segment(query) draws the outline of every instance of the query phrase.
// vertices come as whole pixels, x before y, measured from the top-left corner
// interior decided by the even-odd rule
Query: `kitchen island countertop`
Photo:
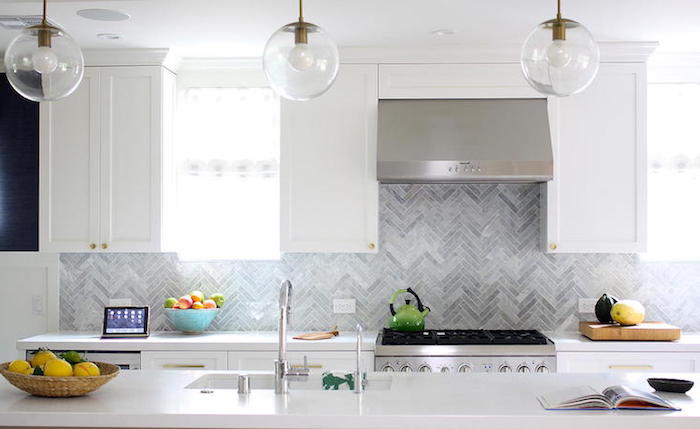
[[[32,397],[16,389],[4,381],[0,381],[0,427],[39,427],[182,428],[254,428],[395,429],[455,428],[582,429],[597,427],[632,427],[636,429],[681,428],[700,428],[700,388],[696,387],[687,394],[661,394],[684,410],[680,411],[545,411],[536,399],[537,395],[570,386],[589,385],[599,389],[618,383],[651,391],[645,380],[648,374],[393,374],[390,390],[368,391],[359,395],[349,391],[292,390],[289,395],[275,395],[271,390],[254,390],[248,395],[240,395],[234,390],[218,390],[208,393],[183,388],[204,373],[193,371],[134,371],[121,373],[116,379],[91,395],[79,398],[56,399]],[[700,382],[699,374],[681,374],[685,378]],[[386,373],[372,375],[387,377]]]

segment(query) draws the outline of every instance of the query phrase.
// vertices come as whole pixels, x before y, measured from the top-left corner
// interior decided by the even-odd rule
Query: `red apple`
[[[217,308],[216,302],[214,300],[208,299],[203,301],[204,308],[211,309]]]

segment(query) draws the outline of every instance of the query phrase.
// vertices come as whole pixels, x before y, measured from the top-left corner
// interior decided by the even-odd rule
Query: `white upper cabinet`
[[[160,66],[139,67],[87,68],[84,81],[75,93],[59,102],[42,103],[41,115],[40,250],[50,252],[112,251],[119,252],[161,251],[163,164],[164,141],[170,135],[167,130],[174,86],[173,75]]]
[[[342,65],[336,82],[327,93],[312,101],[300,102],[283,101],[281,108],[281,251],[286,252],[376,252],[378,244],[378,183],[376,177],[377,104],[377,65]]]
[[[552,120],[555,167],[554,180],[544,185],[543,206],[544,245],[551,252],[579,252],[628,253],[645,251],[646,241],[646,65],[642,63],[612,64],[602,64],[598,75],[590,87],[580,94],[558,100],[558,119]]]

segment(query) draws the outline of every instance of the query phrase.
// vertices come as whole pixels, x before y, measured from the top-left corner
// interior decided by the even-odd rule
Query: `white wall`
[[[49,254],[10,252],[2,252],[0,258],[0,362],[16,359],[17,353],[15,344],[17,339],[58,329],[58,303],[59,261],[57,254]]]

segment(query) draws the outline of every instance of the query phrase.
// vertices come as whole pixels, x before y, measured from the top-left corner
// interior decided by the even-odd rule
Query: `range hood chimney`
[[[546,99],[445,99],[395,100],[379,100],[378,135],[378,178],[381,183],[536,183],[552,180],[553,160]]]

